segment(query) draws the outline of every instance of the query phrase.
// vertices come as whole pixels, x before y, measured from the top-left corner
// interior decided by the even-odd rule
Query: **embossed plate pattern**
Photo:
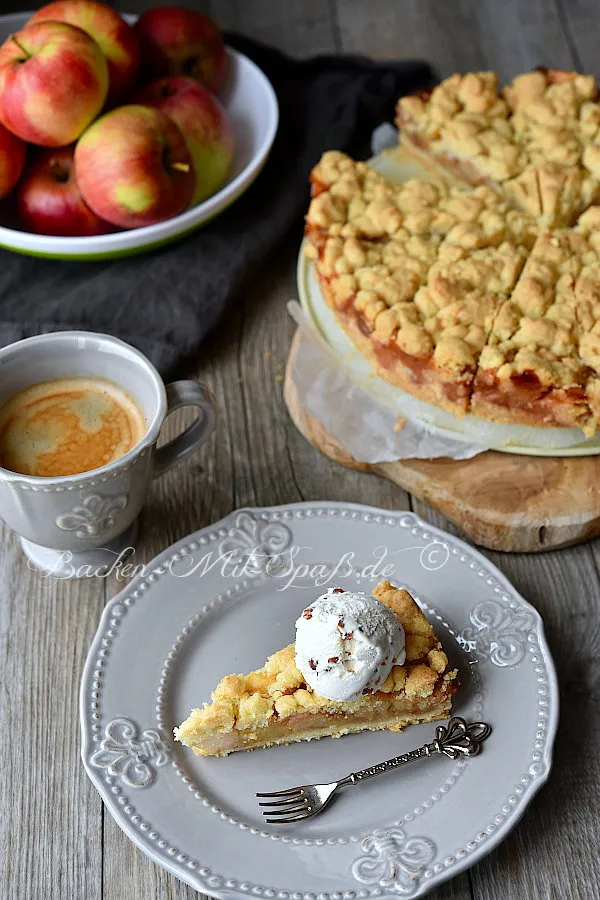
[[[280,900],[363,900],[396,896],[418,897],[487,854],[508,832],[549,774],[558,710],[556,680],[540,617],[484,557],[459,540],[422,522],[415,515],[331,502],[239,511],[171,546],[107,605],[85,666],[80,697],[83,760],[88,773],[120,827],[149,856],[195,888],[218,897],[262,897]],[[225,759],[200,759],[172,740],[172,727],[210,696],[211,689],[225,673],[255,669],[272,651],[291,642],[297,612],[328,585],[367,590],[384,577],[408,587],[427,611],[464,684],[453,709],[461,716],[489,721],[494,730],[480,757],[453,762],[442,758],[375,780],[341,796],[322,817],[282,828],[264,825],[253,793],[315,780],[326,781],[408,750],[431,738],[432,725],[419,725],[400,735],[382,732],[235,754]]]

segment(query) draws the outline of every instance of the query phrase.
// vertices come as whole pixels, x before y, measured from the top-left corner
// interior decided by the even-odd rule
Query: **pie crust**
[[[372,594],[392,610],[405,630],[406,640],[406,664],[394,667],[386,680],[374,693],[366,693],[359,699],[347,702],[332,701],[318,695],[305,682],[295,663],[295,652],[293,644],[273,654],[262,668],[244,675],[228,675],[216,686],[211,703],[193,711],[180,727],[174,730],[175,738],[202,756],[225,756],[232,752],[331,736],[336,737],[361,731],[386,729],[399,732],[407,725],[446,718],[450,713],[452,697],[459,687],[456,670],[449,668],[447,657],[429,621],[408,592],[383,581]]]

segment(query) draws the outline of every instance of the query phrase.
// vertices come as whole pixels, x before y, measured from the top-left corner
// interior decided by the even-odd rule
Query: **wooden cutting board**
[[[346,466],[383,475],[448,517],[475,543],[490,549],[515,552],[533,552],[553,549],[584,541],[600,533],[600,456],[572,458],[551,458],[531,457],[488,451],[469,460],[459,461],[442,458],[427,460],[410,460],[373,464],[358,463],[350,454],[316,419],[311,417],[301,405],[293,378],[293,364],[302,336],[297,330],[290,349],[284,387],[284,398],[291,417],[297,428],[312,445],[331,459]]]

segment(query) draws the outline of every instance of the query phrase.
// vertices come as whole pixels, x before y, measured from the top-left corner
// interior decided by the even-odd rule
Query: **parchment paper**
[[[488,449],[484,446],[453,440],[421,423],[400,418],[379,404],[361,388],[352,381],[337,361],[331,349],[307,318],[297,302],[293,301],[288,304],[288,310],[302,332],[302,340],[293,364],[292,375],[302,407],[323,425],[329,433],[343,445],[357,461],[369,463],[385,462],[413,458],[417,459],[443,457],[455,459],[468,459]]]

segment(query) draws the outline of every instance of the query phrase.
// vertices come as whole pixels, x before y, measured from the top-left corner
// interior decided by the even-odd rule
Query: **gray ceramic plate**
[[[263,897],[281,900],[346,900],[397,895],[417,897],[477,861],[505,837],[548,776],[558,713],[556,678],[539,615],[480,553],[410,514],[325,502],[237,512],[170,547],[107,605],[87,660],[81,687],[82,754],[86,770],[120,827],[150,857],[198,890],[220,897]],[[254,793],[337,777],[416,747],[432,738],[433,726],[419,725],[400,735],[382,731],[212,759],[200,759],[172,740],[172,728],[206,699],[222,675],[260,667],[268,654],[292,641],[298,611],[329,585],[368,590],[385,576],[411,590],[430,617],[464,683],[454,710],[469,719],[486,719],[495,729],[481,756],[464,762],[433,758],[347,791],[322,817],[277,830],[262,823]]]

